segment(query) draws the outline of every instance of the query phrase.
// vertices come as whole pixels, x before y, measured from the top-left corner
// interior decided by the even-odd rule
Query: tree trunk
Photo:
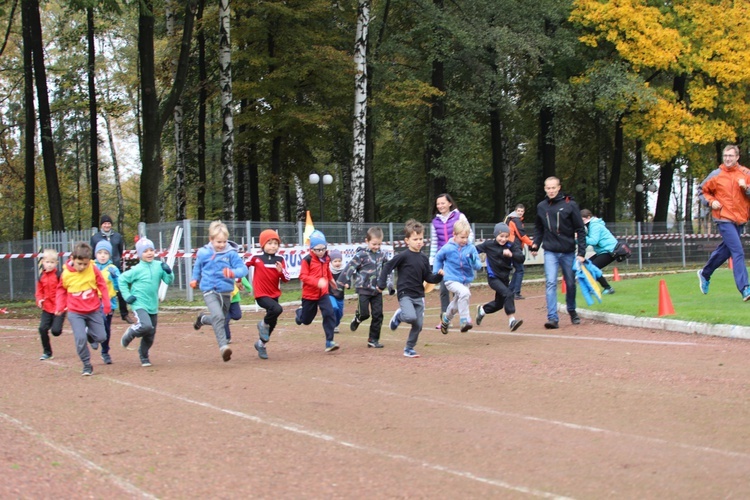
[[[673,183],[673,177],[676,166],[676,159],[674,158],[660,165],[659,185],[657,202],[654,217],[654,222],[659,222],[666,223],[669,215],[669,206]],[[683,74],[674,77],[673,82],[673,90],[677,96],[677,102],[684,102],[686,91],[687,76]]]
[[[163,169],[161,153],[161,131],[172,114],[186,85],[190,46],[195,18],[195,0],[189,0],[186,4],[180,54],[174,81],[166,98],[160,103],[157,95],[154,53],[154,29],[153,0],[144,0],[139,3],[139,32],[138,47],[141,71],[141,88],[143,131],[143,145],[140,202],[141,200],[141,220],[151,224],[160,220],[160,193],[163,176]]]
[[[269,220],[274,221],[280,220],[280,215],[279,206],[280,202],[281,172],[281,161],[280,157],[281,151],[281,142],[282,140],[280,136],[273,137],[271,155],[271,180],[269,183]]]
[[[91,199],[91,227],[98,227],[99,223],[100,204],[99,181],[98,145],[99,141],[97,122],[98,120],[95,77],[96,73],[96,65],[94,12],[92,7],[86,8],[87,16],[88,65],[89,120],[90,124],[90,153],[89,157],[90,171]]]
[[[108,142],[110,150],[115,186],[116,196],[118,204],[117,226],[121,233],[124,226],[124,199],[122,191],[122,187],[120,177],[118,160],[109,116],[106,112],[102,113],[107,131]]]
[[[57,171],[51,123],[51,115],[46,78],[46,71],[44,61],[43,41],[38,0],[23,0],[23,8],[27,14],[26,18],[30,27],[30,37],[32,48],[34,72],[38,101],[43,163],[44,168],[51,225],[52,231],[65,231],[65,225]]]
[[[541,182],[536,183],[538,186],[537,199],[542,199],[546,196],[543,189],[543,181],[549,177],[556,175],[556,150],[553,136],[554,112],[549,106],[543,106],[540,111],[539,116],[539,125],[538,148],[539,159],[542,167],[541,174]]]
[[[229,0],[219,0],[219,75],[221,91],[222,117],[222,145],[221,164],[223,172],[223,195],[224,199],[223,214],[224,220],[235,221],[235,194],[233,148],[234,130],[232,104],[232,75],[230,29],[230,15]]]
[[[351,182],[350,222],[364,223],[365,213],[365,166],[367,139],[367,92],[368,88],[367,67],[367,50],[370,14],[370,0],[358,0],[357,29],[354,49],[355,79],[355,94],[353,130],[354,134]]]
[[[187,200],[186,185],[185,185],[187,157],[186,151],[183,116],[184,114],[181,98],[176,103],[173,113],[173,122],[175,149],[175,164],[174,168],[175,176],[175,187],[174,191],[175,211],[175,216],[176,220],[184,220],[187,216],[186,210],[187,204]],[[176,16],[173,6],[173,2],[170,0],[165,3],[165,11],[167,34],[170,39],[174,38],[175,34],[175,20]],[[171,62],[173,74],[177,68],[177,59],[173,58]]]
[[[493,212],[494,220],[501,221],[506,213],[507,208],[507,201],[505,181],[505,160],[503,152],[503,144],[502,125],[498,102],[493,98],[490,108],[490,122],[492,162],[492,174],[494,190],[494,207]]]
[[[207,86],[208,80],[206,64],[206,41],[204,23],[202,23],[205,0],[199,0],[197,16],[199,28],[198,35],[198,56],[199,88],[198,131],[197,160],[198,166],[197,207],[198,220],[205,220],[206,216],[205,196],[206,192],[206,107],[208,96]]]
[[[605,207],[604,220],[614,222],[618,219],[616,217],[617,197],[616,195],[621,175],[624,150],[624,139],[622,123],[622,116],[618,116],[615,126],[615,131],[613,157],[612,167],[609,179],[607,190],[608,197]]]
[[[635,145],[635,184],[643,186],[643,190],[639,192],[635,191],[635,202],[634,213],[636,222],[645,222],[646,218],[647,210],[646,204],[647,194],[646,186],[644,182],[643,165],[643,159],[642,150],[643,146],[641,140],[637,138]]]
[[[24,95],[25,119],[23,140],[24,144],[25,182],[24,205],[23,240],[33,239],[35,224],[35,164],[36,152],[35,148],[36,136],[34,93],[32,42],[31,27],[28,18],[28,12],[25,1],[22,13],[23,52],[24,66]]]

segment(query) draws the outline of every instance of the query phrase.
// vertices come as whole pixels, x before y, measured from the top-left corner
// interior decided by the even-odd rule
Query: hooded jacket
[[[338,287],[342,289],[346,284],[351,282],[352,278],[356,275],[354,286],[358,294],[363,295],[376,295],[380,293],[377,288],[377,282],[384,266],[389,261],[386,255],[383,251],[373,252],[367,247],[360,247],[347,265],[345,269],[337,280]],[[389,274],[387,282],[387,286],[389,289],[393,287],[392,278]]]
[[[148,262],[141,260],[138,264],[121,275],[119,279],[120,291],[122,296],[126,301],[131,295],[136,297],[136,301],[131,306],[133,310],[143,309],[150,314],[157,314],[159,301],[158,298],[158,292],[161,280],[168,285],[172,283],[174,279],[174,273],[167,274],[162,267],[162,262],[154,260]]]
[[[498,278],[505,282],[508,281],[510,273],[513,269],[513,262],[521,264],[525,261],[525,256],[521,248],[520,242],[508,240],[504,245],[500,245],[496,239],[486,239],[476,247],[477,253],[486,253],[486,266],[488,278]],[[511,251],[511,257],[505,256],[503,251],[507,249]]]
[[[225,248],[219,252],[215,250],[211,242],[199,249],[193,269],[192,279],[198,281],[201,292],[231,293],[234,289],[236,278],[242,278],[248,274],[248,270],[238,253],[239,246],[234,241],[227,241]],[[222,272],[227,268],[232,270],[235,278],[226,278]]]
[[[56,300],[57,288],[60,278],[60,274],[57,269],[49,271],[42,270],[42,273],[39,277],[36,288],[35,296],[37,304],[42,300],[42,308],[45,312],[54,314],[56,311]]]
[[[512,241],[519,240],[521,248],[523,249],[524,245],[531,246],[533,243],[530,237],[526,233],[522,216],[521,218],[515,210],[506,216],[505,223],[509,226],[510,232],[510,236],[509,240]]]
[[[717,210],[712,209],[712,216],[715,222],[730,222],[740,225],[747,223],[750,210],[750,170],[743,166],[739,165],[729,168],[722,164],[708,175],[699,188],[700,193],[699,200],[704,206],[711,207],[712,201],[719,201],[723,207]],[[738,181],[744,178],[748,187],[744,190],[738,186]]]
[[[443,280],[447,282],[450,281],[458,282],[465,285],[471,283],[475,276],[475,271],[481,269],[481,262],[478,255],[477,250],[473,244],[467,244],[463,246],[458,245],[452,238],[437,252],[433,265],[433,273],[437,273],[441,268],[443,271]]]
[[[535,224],[534,247],[543,246],[545,251],[564,253],[577,252],[577,256],[585,256],[586,246],[585,229],[578,205],[571,197],[560,192],[553,200],[547,197],[537,205],[537,212]]]
[[[596,217],[592,217],[587,225],[586,244],[592,246],[596,254],[609,253],[613,252],[618,243],[617,239],[615,237],[606,226],[605,222],[601,219]]]
[[[313,252],[312,252],[302,259],[299,279],[302,283],[302,299],[317,301],[328,294],[328,285],[323,289],[319,289],[318,285],[320,278],[325,278],[329,284],[333,279],[330,267],[330,258],[327,252],[320,258]]]

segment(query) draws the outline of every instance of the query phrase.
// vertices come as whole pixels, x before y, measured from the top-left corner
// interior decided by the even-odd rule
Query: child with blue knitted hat
[[[95,259],[94,264],[99,270],[107,285],[111,304],[111,310],[110,314],[104,316],[104,324],[106,335],[106,339],[101,345],[101,355],[105,364],[112,364],[112,360],[110,354],[111,325],[114,312],[117,308],[118,304],[117,295],[119,291],[119,281],[120,271],[114,264],[112,260],[112,246],[109,241],[102,239],[96,244],[94,254]]]
[[[327,242],[324,234],[318,230],[314,230],[310,236],[310,252],[301,262],[300,280],[302,284],[302,306],[296,310],[295,320],[298,325],[304,324],[308,325],[312,323],[319,309],[323,318],[323,327],[326,339],[325,352],[331,352],[339,349],[339,345],[333,340],[336,321],[334,309],[329,297],[329,287],[337,289],[336,283],[333,279],[330,267],[330,258],[327,251]]]

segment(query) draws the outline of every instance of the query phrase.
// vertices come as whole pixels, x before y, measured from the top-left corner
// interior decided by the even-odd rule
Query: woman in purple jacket
[[[436,253],[453,237],[453,226],[457,220],[461,220],[468,221],[464,214],[459,211],[452,197],[447,193],[442,193],[436,197],[436,209],[437,213],[432,222],[430,248],[430,263],[433,264]],[[450,301],[450,294],[442,281],[440,287],[440,300],[441,304],[440,319],[447,308]],[[474,233],[472,229],[469,238],[469,243],[473,245],[474,239]],[[441,329],[440,321],[435,329]]]

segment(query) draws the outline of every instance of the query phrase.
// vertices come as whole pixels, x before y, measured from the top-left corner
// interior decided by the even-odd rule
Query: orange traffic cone
[[[565,279],[563,278],[561,282],[561,292],[562,294],[566,294],[567,293],[567,289]]]
[[[728,262],[728,266],[730,270],[733,270],[733,261],[732,257],[729,257]]]
[[[616,281],[621,281],[621,278],[617,267],[614,267],[613,270],[613,281],[618,282]]]
[[[675,312],[668,290],[665,280],[661,279],[659,283],[659,291],[658,316],[672,315],[676,313]]]

